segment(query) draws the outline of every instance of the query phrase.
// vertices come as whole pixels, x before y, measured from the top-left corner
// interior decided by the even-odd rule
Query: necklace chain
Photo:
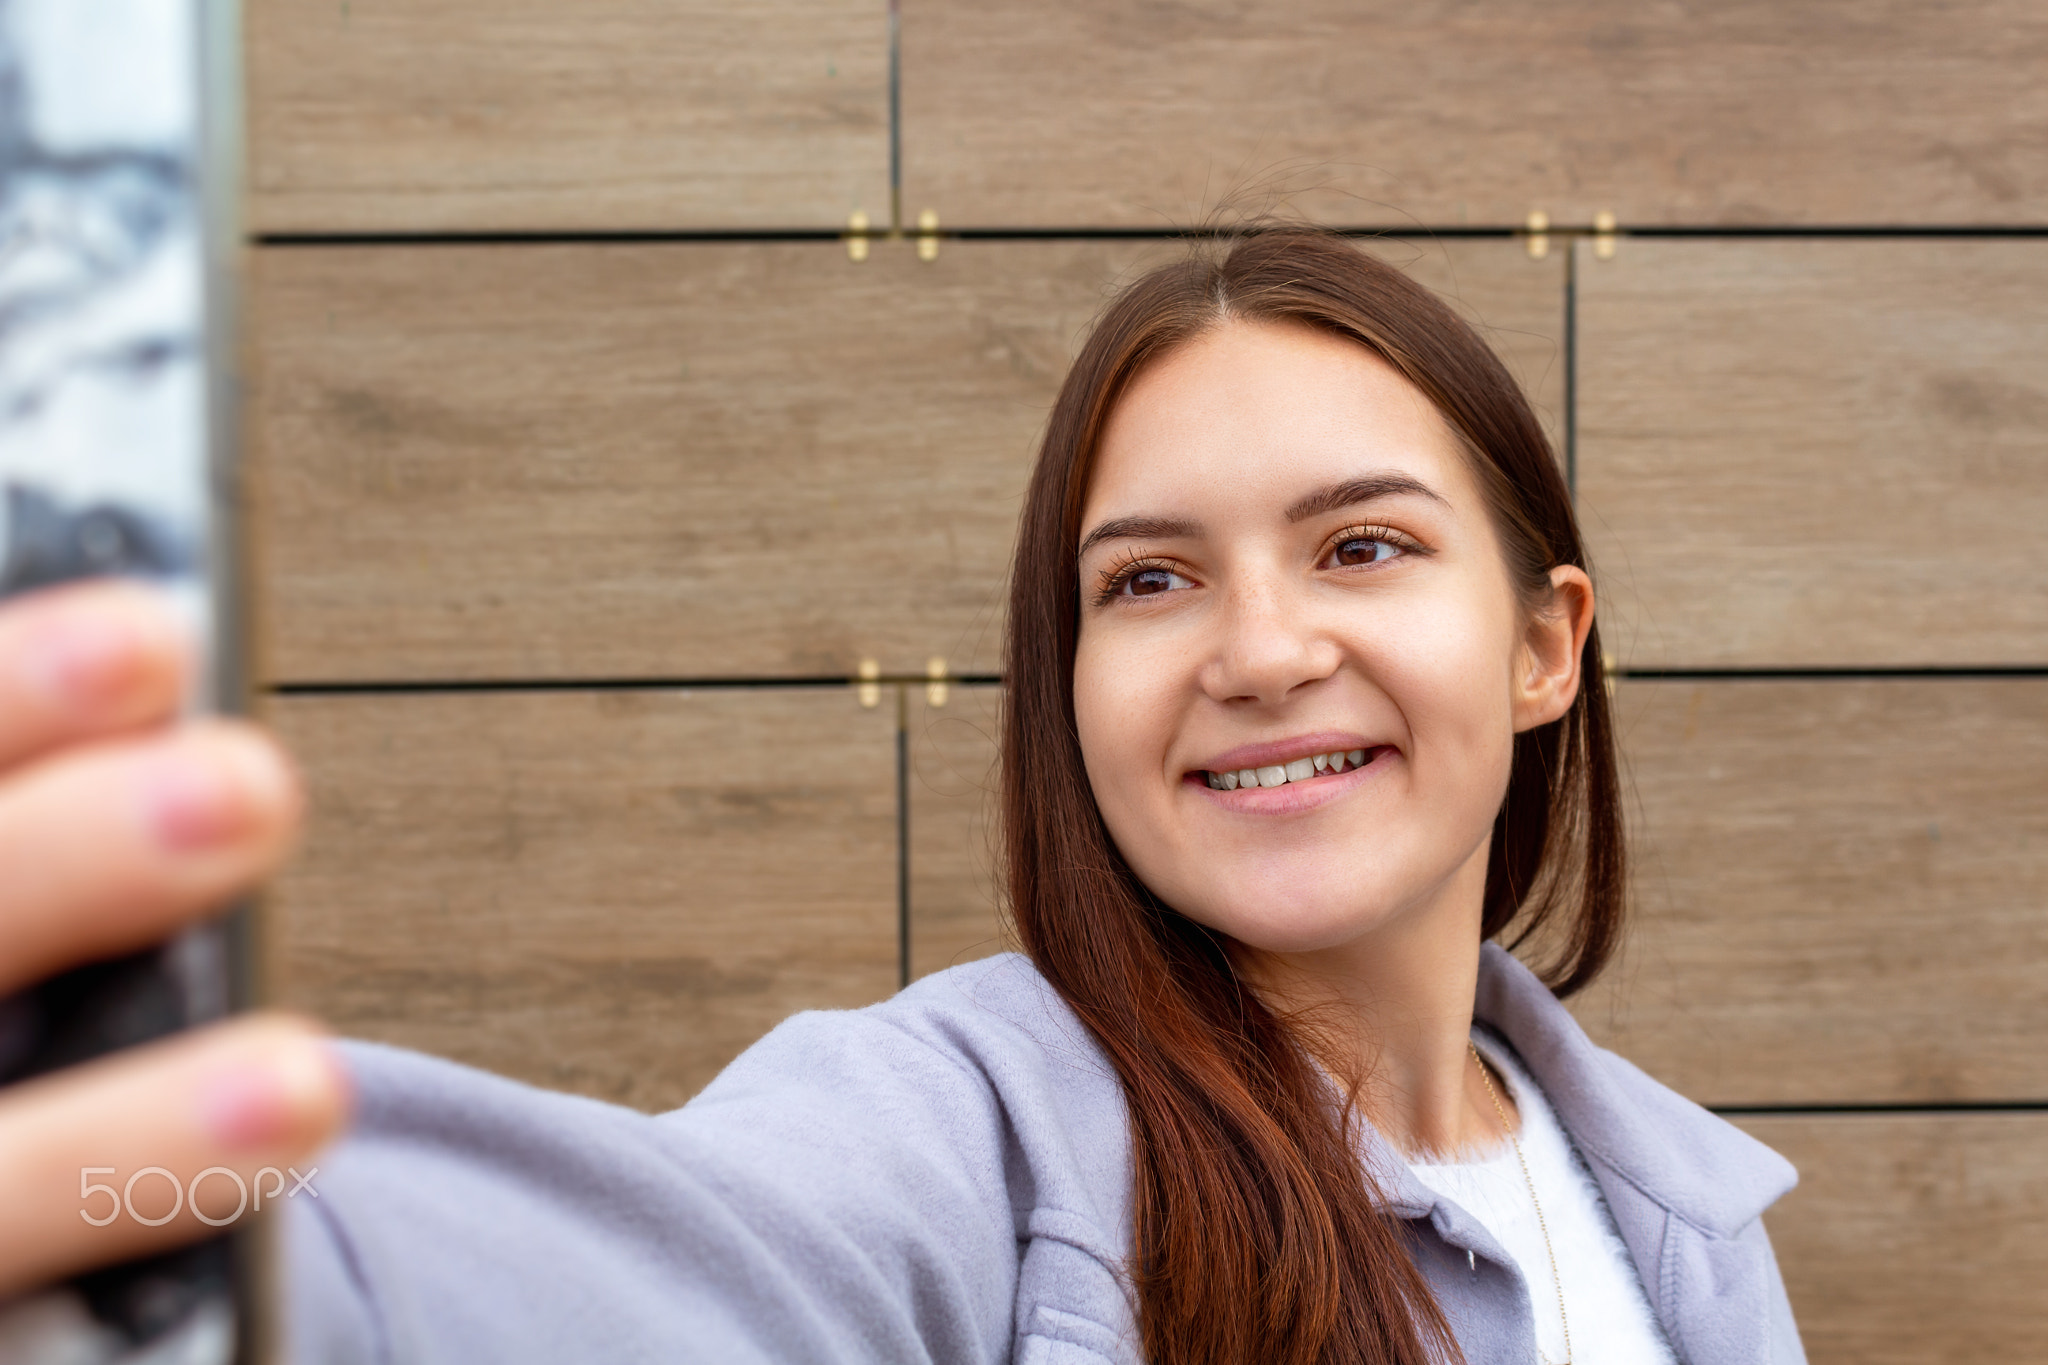
[[[1503,1132],[1509,1137],[1524,1177],[1549,1259],[1556,1291],[1565,1350],[1565,1361],[1560,1365],[1571,1365],[1572,1350],[1560,1274],[1554,1249],[1529,1167],[1518,1137],[1509,1122],[1484,1060],[1473,1043],[1467,1043],[1476,1063],[1483,1083],[1501,1124]],[[1538,1356],[1543,1365],[1552,1365],[1538,1347]]]

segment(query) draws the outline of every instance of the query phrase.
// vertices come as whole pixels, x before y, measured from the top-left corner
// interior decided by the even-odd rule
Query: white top
[[[1569,1317],[1572,1365],[1675,1365],[1675,1357],[1649,1304],[1632,1259],[1597,1184],[1538,1087],[1511,1055],[1482,1030],[1474,1029],[1473,1042],[1506,1082],[1520,1115],[1519,1141],[1529,1169],[1526,1180],[1512,1143],[1472,1161],[1409,1163],[1421,1183],[1471,1214],[1516,1261],[1529,1288],[1538,1347],[1545,1360],[1560,1365],[1568,1359],[1558,1294]],[[1556,1277],[1529,1190],[1533,1183],[1556,1257]]]

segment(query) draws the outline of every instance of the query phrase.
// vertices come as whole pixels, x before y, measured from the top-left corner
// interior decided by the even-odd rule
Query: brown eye
[[[1178,574],[1163,568],[1141,569],[1126,578],[1121,586],[1123,594],[1129,596],[1148,596],[1190,586],[1190,581]]]
[[[1389,541],[1368,537],[1356,537],[1340,542],[1333,550],[1330,557],[1332,563],[1337,566],[1350,566],[1377,562],[1394,557],[1401,552],[1400,547]]]

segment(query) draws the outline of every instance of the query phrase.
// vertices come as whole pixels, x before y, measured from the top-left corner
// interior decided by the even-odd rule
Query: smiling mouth
[[[1336,775],[1363,766],[1379,752],[1378,748],[1333,751],[1305,756],[1286,763],[1228,771],[1203,771],[1207,786],[1215,790],[1235,790],[1251,788],[1272,788]]]

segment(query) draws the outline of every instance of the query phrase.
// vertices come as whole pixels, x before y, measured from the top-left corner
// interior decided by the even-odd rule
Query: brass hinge
[[[1549,253],[1549,217],[1543,209],[1532,209],[1527,216],[1525,227],[1525,243],[1528,256],[1532,259],[1544,259]]]
[[[944,707],[947,703],[949,692],[947,662],[943,657],[933,656],[928,660],[926,697],[929,705],[935,708]]]
[[[918,213],[917,255],[921,262],[935,262],[939,253],[938,216],[935,210],[927,208]]]
[[[854,686],[859,703],[863,708],[872,709],[878,707],[881,699],[880,671],[878,661],[872,658],[865,658],[860,661]]]
[[[856,264],[868,260],[870,249],[870,221],[865,211],[856,209],[849,215],[847,232],[845,238],[849,260]]]
[[[1594,217],[1594,254],[1598,260],[1609,260],[1615,256],[1617,245],[1617,216],[1610,210],[1601,210]]]

